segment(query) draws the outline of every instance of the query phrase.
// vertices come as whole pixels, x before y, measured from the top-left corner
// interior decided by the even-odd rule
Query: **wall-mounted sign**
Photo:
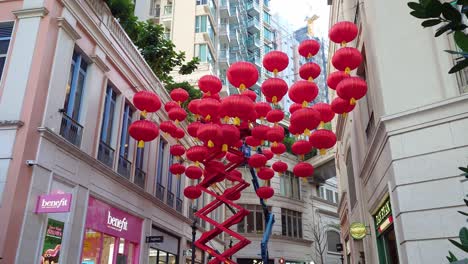
[[[52,219],[48,219],[48,223],[47,225],[46,232],[44,240],[44,244],[41,256],[41,263],[59,263],[60,252],[63,233],[64,227],[64,222],[59,221]]]
[[[164,237],[162,236],[146,236],[146,243],[162,243],[164,241]]]
[[[66,193],[61,194],[55,193],[57,194],[48,194],[40,195],[37,202],[36,207],[36,213],[56,213],[69,212],[71,207],[71,204],[72,194]]]
[[[391,200],[387,199],[382,206],[378,209],[376,214],[374,215],[375,225],[378,232],[380,234],[388,228],[393,222],[392,212],[391,207],[390,201]]]
[[[367,233],[367,229],[365,223],[355,222],[350,225],[350,233],[352,238],[358,240],[360,240],[364,238],[365,237]]]

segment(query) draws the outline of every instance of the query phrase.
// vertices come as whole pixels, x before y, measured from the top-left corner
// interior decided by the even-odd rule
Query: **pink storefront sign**
[[[49,194],[39,195],[37,203],[35,213],[57,213],[70,212],[71,206],[72,194],[68,193],[55,193],[53,194]]]
[[[142,219],[127,213],[92,197],[89,197],[88,210],[87,209],[86,227],[101,232],[117,237],[120,237],[135,243],[139,243],[141,237]]]

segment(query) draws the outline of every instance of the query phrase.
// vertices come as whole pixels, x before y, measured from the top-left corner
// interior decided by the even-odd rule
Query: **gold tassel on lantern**
[[[355,98],[351,98],[350,101],[350,105],[355,105],[356,103],[356,99]]]
[[[239,117],[235,117],[233,121],[233,124],[236,125],[240,125],[240,118]]]
[[[199,161],[195,161],[195,166],[197,167],[201,166],[200,165]]]
[[[352,73],[351,72],[351,71],[350,67],[346,67],[345,69],[345,73],[348,74]]]
[[[214,145],[213,141],[209,140],[207,145],[209,145],[207,146],[211,148],[215,146]]]
[[[310,76],[308,79],[309,82],[313,82],[315,80]]]
[[[306,108],[308,106],[308,102],[307,101],[303,101],[302,106],[302,108]]]
[[[246,88],[245,84],[240,84],[239,88],[242,93]]]
[[[307,127],[304,131],[304,135],[306,136],[310,136],[311,133],[309,129]]]
[[[139,141],[138,142],[138,148],[143,148],[144,146],[144,142],[145,141],[141,140]]]
[[[303,177],[302,179],[304,183],[308,183],[307,178],[308,177]]]
[[[326,154],[327,150],[325,149],[319,149],[319,154],[322,155],[322,156]]]
[[[274,77],[277,77],[278,73],[278,69],[275,68],[273,71]]]
[[[342,41],[341,43],[341,47],[346,47],[347,43],[346,41]]]
[[[319,129],[323,129],[324,128],[324,124],[326,124],[322,121],[321,120],[318,128]]]
[[[147,111],[145,110],[144,109],[141,113],[141,116],[146,119],[147,115]]]
[[[228,150],[228,145],[227,144],[223,144],[222,146],[222,150],[223,152],[227,152]]]

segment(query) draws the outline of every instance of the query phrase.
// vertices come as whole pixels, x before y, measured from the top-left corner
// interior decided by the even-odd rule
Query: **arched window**
[[[338,232],[329,230],[331,231],[327,231],[327,237],[328,251],[333,252],[337,252],[336,245],[340,243],[340,236]]]

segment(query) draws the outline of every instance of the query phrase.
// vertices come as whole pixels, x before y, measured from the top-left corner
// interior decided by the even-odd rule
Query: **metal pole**
[[[195,246],[196,232],[196,228],[197,220],[194,214],[194,218],[191,228],[192,226],[192,247],[191,264],[195,264],[195,252],[196,248]],[[196,209],[194,208],[193,210],[195,214]]]
[[[341,263],[343,264],[344,262],[344,258],[343,254],[340,255]]]

